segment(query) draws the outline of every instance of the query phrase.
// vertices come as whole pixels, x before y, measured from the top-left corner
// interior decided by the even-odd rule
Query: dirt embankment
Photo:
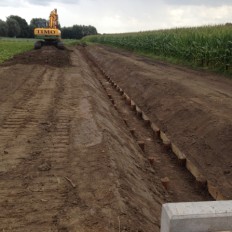
[[[56,47],[51,46],[47,46],[42,49],[29,51],[15,56],[11,59],[0,65],[0,67],[3,66],[11,65],[24,64],[47,65],[57,67],[61,67],[70,66],[71,62],[70,58],[70,54],[73,50],[67,48],[63,50],[54,48]]]
[[[45,48],[20,55],[0,66],[0,215],[1,221],[0,230],[8,232],[21,231],[100,231],[132,231],[136,232],[159,231],[161,207],[164,202],[185,200],[189,201],[210,200],[209,196],[195,188],[192,177],[173,160],[141,121],[137,120],[132,111],[125,105],[120,96],[105,82],[103,74],[87,58],[81,49],[66,50],[62,51],[52,47]],[[101,47],[88,47],[91,53],[117,83],[125,89],[136,102],[185,152],[200,168],[209,179],[215,181],[230,198],[232,157],[231,156],[231,81],[193,71],[158,63],[127,53]],[[168,175],[171,181],[168,192],[161,185],[161,175]],[[114,97],[118,110],[116,111],[103,87]],[[138,147],[138,140],[146,139],[146,147],[144,152]],[[155,165],[151,165],[146,156],[151,154],[155,159]],[[129,128],[135,128],[134,137],[130,132]]]
[[[22,55],[0,67],[0,94],[1,98],[0,107],[0,150],[1,154],[0,171],[0,230],[5,231],[99,231],[159,231],[159,225],[161,205],[165,200],[166,193],[161,185],[159,179],[149,165],[138,146],[134,141],[122,120],[111,104],[95,76],[79,51],[75,50],[71,55],[71,65],[66,65],[67,59],[61,62],[65,65],[59,68],[51,66],[44,60],[38,61],[40,65],[34,64],[36,60],[20,64],[22,60],[27,60],[28,53]],[[41,59],[40,55],[46,53],[50,57],[56,57],[57,50],[53,48],[46,50],[45,48],[40,51],[31,51],[32,57]],[[64,51],[64,59],[71,54]]]
[[[232,86],[232,81],[222,77],[208,73],[193,70],[150,60],[146,58],[136,56],[130,53],[102,46],[90,46],[88,50],[109,75],[123,88],[151,119],[158,124],[161,129],[183,150],[188,158],[195,163],[208,180],[212,181],[228,199],[232,199],[231,186],[232,188]]]

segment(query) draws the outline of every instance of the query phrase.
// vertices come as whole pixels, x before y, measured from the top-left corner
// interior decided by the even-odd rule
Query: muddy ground
[[[164,202],[212,200],[208,194],[195,186],[194,180],[188,172],[177,164],[176,160],[163,150],[159,140],[155,139],[145,126],[138,120],[104,79],[100,71],[89,61],[83,48],[75,48],[62,51],[52,47],[46,47],[37,51],[33,51],[20,55],[0,66],[0,198],[0,231],[99,231],[145,231],[159,231],[161,207]],[[127,53],[101,47],[88,47],[87,49],[113,78],[131,95],[141,107],[145,111],[167,132],[204,171],[207,176],[222,186],[223,191],[231,197],[229,192],[232,160],[231,155],[231,82],[226,79],[158,63]],[[164,177],[168,177],[171,181],[169,188],[164,188],[160,181]],[[137,140],[145,139],[148,144],[143,152],[138,145]],[[114,97],[117,105],[117,111],[108,98],[105,89]],[[147,158],[152,155],[155,159],[155,165],[151,165]],[[133,137],[130,132],[130,127],[134,128],[137,134]]]
[[[7,63],[0,68],[0,94],[1,98],[0,113],[0,148],[1,152],[0,173],[0,231],[6,231],[110,231],[159,231],[160,204],[165,200],[165,191],[137,145],[107,97],[99,82],[77,48],[72,52],[66,51],[70,56],[71,64],[59,68],[47,65],[46,58],[48,52],[45,48],[37,53],[43,57],[45,62],[38,65],[29,60],[27,64],[20,64],[22,57],[16,57],[14,61],[15,65]],[[56,48],[49,48],[49,56],[54,57],[57,52]]]
[[[73,50],[67,48],[63,50],[56,49],[55,51],[53,47],[51,47],[47,46],[46,49],[42,49],[30,51],[26,52],[22,54],[19,54],[10,59],[3,64],[0,65],[0,68],[2,65],[5,66],[20,64],[26,64],[47,65],[57,67],[61,67],[70,66],[71,62],[70,53],[74,51]]]
[[[201,71],[197,71],[161,62],[156,62],[144,57],[134,55],[128,52],[118,50],[101,46],[93,46],[88,48],[89,51],[103,68],[132,98],[151,119],[170,137],[173,142],[177,144],[190,160],[196,164],[207,179],[216,185],[227,199],[232,199],[232,116],[232,81],[221,76]]]

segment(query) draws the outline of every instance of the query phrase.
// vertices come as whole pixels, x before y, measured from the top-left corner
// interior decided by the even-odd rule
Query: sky
[[[25,19],[29,23],[32,18],[48,18],[51,11],[55,8],[57,8],[61,26],[71,26],[75,24],[80,25],[91,25],[96,27],[99,33],[117,33],[142,31],[191,26],[209,25],[222,24],[230,22],[232,23],[232,0],[50,0],[0,0],[0,19],[5,21],[7,16],[12,15],[17,15]]]

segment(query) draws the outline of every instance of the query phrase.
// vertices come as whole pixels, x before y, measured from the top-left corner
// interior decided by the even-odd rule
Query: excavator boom
[[[58,23],[59,25],[58,20],[58,18],[57,9],[55,9],[50,13],[49,22],[49,28],[56,29],[58,29]]]

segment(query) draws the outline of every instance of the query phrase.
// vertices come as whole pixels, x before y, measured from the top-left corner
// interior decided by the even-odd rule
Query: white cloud
[[[203,6],[201,5],[206,6],[217,6],[228,5],[232,5],[232,4],[231,0],[187,0],[189,1],[183,0],[165,0],[163,1],[167,3],[167,4],[174,5],[180,5],[178,6],[188,5]]]
[[[7,6],[9,7],[20,6],[24,4],[38,5],[45,6],[50,5],[52,3],[56,4],[56,3],[73,4],[78,4],[79,1],[77,0],[49,0],[51,1],[43,0],[17,0],[19,1],[13,0],[4,0],[0,2],[0,6]]]
[[[0,5],[0,19],[5,20],[8,15],[18,15],[21,17],[26,19],[29,23],[31,19],[39,17],[44,18],[48,18],[50,11],[57,7],[60,20],[61,26],[72,26],[73,24],[92,25],[96,27],[100,33],[126,32],[137,31],[151,30],[164,28],[168,28],[184,26],[193,26],[209,24],[217,24],[221,23],[232,22],[232,0],[192,0],[188,1],[182,0],[110,0],[54,0],[50,1],[42,0],[1,0]]]
[[[185,26],[183,27],[190,26],[207,25],[222,24],[227,22],[231,22],[232,19],[231,14],[232,6],[224,6],[214,7],[204,6],[200,7],[200,6],[185,6],[181,7],[169,7],[170,23],[171,27],[178,27]]]

